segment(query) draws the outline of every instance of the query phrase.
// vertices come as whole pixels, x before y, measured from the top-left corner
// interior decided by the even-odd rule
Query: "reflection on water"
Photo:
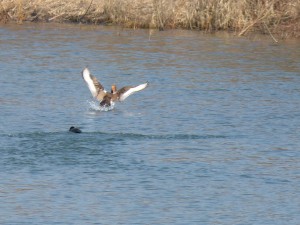
[[[269,37],[259,36],[249,39],[221,33],[210,35],[198,32],[175,30],[151,33],[147,30],[130,30],[113,27],[61,24],[25,24],[21,26],[9,24],[0,27],[0,116],[1,120],[0,127],[0,199],[3,206],[0,211],[0,224],[92,224],[299,224],[299,180],[300,86],[299,41],[285,41],[275,45]],[[97,102],[92,100],[89,91],[81,77],[81,71],[87,65],[105,87],[115,84],[122,86],[149,81],[150,85],[146,90],[117,104],[109,111],[101,110]],[[70,126],[79,127],[83,131],[80,135],[68,132]]]

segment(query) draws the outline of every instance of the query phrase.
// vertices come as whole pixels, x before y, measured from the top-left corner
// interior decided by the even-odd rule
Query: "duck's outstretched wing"
[[[124,101],[127,97],[136,92],[140,91],[144,89],[148,86],[148,81],[147,83],[141,84],[137,86],[134,87],[130,86],[126,86],[117,91],[118,99],[120,101]]]
[[[102,101],[103,97],[103,96],[106,92],[104,88],[101,84],[96,78],[96,77],[92,75],[88,69],[89,68],[85,68],[82,72],[82,76],[88,87],[93,97],[99,99],[97,100]]]

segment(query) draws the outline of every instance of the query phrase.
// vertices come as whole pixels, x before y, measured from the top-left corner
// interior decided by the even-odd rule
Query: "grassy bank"
[[[300,0],[74,0],[70,1],[56,0],[1,0],[0,7],[0,19],[2,22],[15,21],[18,23],[25,21],[33,21],[78,22],[100,24],[117,24],[125,27],[140,28],[148,28],[165,29],[174,28],[193,29],[209,31],[226,30],[233,31],[240,35],[245,35],[249,32],[257,31],[268,34],[272,34],[278,38],[295,37],[300,37]]]

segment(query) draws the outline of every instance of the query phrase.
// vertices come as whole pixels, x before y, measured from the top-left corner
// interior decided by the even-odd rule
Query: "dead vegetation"
[[[240,36],[253,31],[269,34],[284,38],[291,37],[300,37],[300,0],[188,0],[84,0],[74,0],[70,1],[56,0],[2,0],[0,4],[0,21],[4,22],[13,21],[20,23],[24,21],[61,22],[75,22],[101,24],[117,24],[125,27],[138,28],[153,28],[162,30],[168,28],[174,28],[193,29],[209,31],[227,30],[236,32]]]

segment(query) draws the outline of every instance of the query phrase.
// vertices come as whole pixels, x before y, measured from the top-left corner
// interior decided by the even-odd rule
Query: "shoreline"
[[[117,25],[127,28],[140,28],[164,30],[165,29],[176,29],[197,30],[209,32],[223,31],[234,32],[241,36],[245,36],[252,32],[263,34],[270,35],[275,42],[279,39],[300,38],[300,0],[287,0],[283,3],[279,0],[268,1],[266,0],[261,0],[254,4],[252,0],[246,0],[242,2],[231,0],[224,1],[218,0],[140,0],[112,0],[108,1],[102,0],[74,0],[70,3],[66,3],[61,0],[3,0],[0,4],[0,23],[14,22],[20,24],[26,22],[87,23],[85,24]]]

